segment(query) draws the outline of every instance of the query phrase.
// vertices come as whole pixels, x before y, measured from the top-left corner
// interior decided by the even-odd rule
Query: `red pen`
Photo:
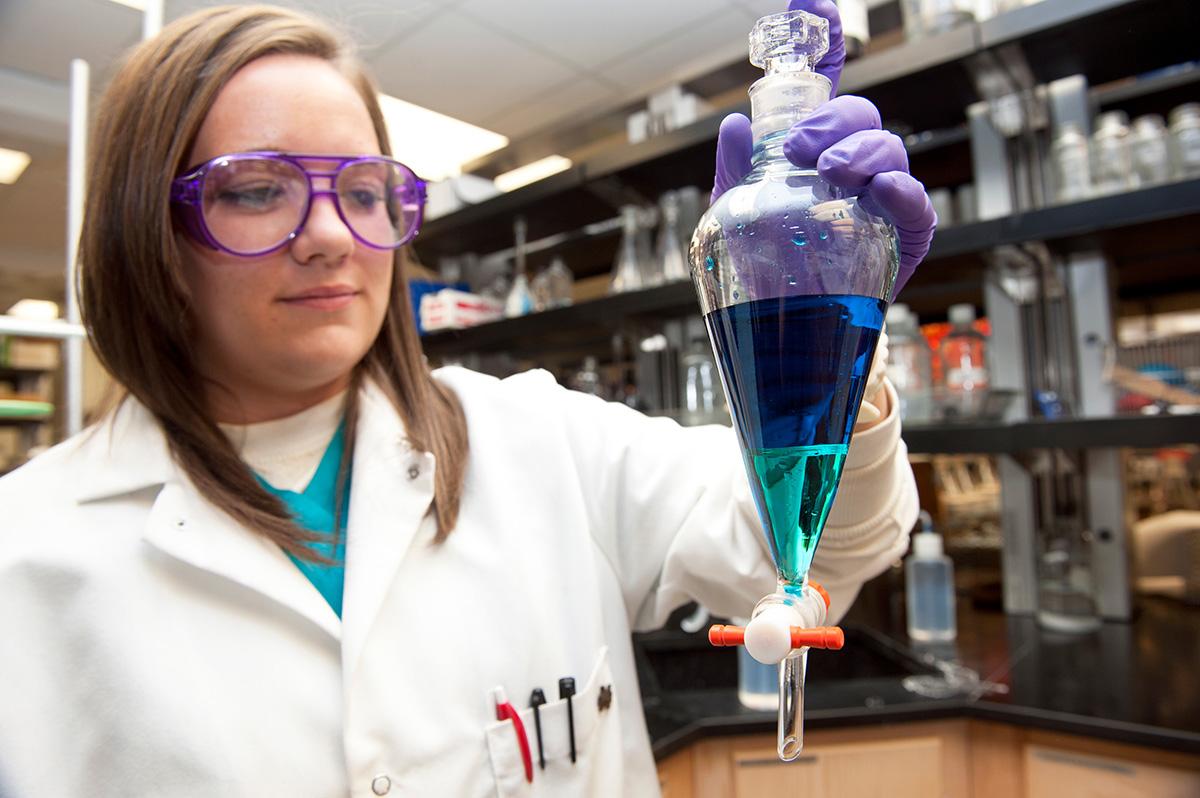
[[[497,687],[492,690],[493,699],[495,704],[497,721],[512,720],[524,766],[527,782],[532,783],[533,779],[533,768],[531,752],[524,726],[519,714],[508,700],[502,687]]]

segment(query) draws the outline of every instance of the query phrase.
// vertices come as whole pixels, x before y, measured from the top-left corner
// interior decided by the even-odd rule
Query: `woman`
[[[227,7],[180,19],[133,52],[100,103],[82,249],[81,294],[92,345],[128,395],[107,420],[0,481],[0,636],[0,794],[16,796],[654,795],[657,789],[631,653],[630,630],[655,627],[690,597],[723,614],[744,614],[775,582],[731,431],[718,427],[689,429],[561,389],[542,371],[500,381],[459,369],[426,369],[401,278],[402,248],[419,224],[420,184],[406,168],[387,159],[387,139],[372,85],[337,37],[309,18],[267,7]],[[890,387],[876,380],[814,570],[843,612],[861,583],[902,553],[917,508]],[[528,697],[539,686],[548,696],[539,716],[545,762],[528,781],[511,721],[496,721],[497,687],[517,706],[534,741]],[[726,177],[749,165],[734,119],[720,146]],[[560,677],[576,678],[570,724],[557,692]],[[906,254],[909,271],[924,252]]]

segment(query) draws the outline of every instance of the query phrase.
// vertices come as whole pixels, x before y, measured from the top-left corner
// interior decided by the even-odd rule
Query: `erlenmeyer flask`
[[[643,280],[636,243],[639,225],[639,209],[633,205],[626,205],[621,208],[622,235],[613,269],[609,293],[619,293],[637,290],[643,288]]]
[[[767,605],[797,607],[811,596],[806,577],[836,491],[899,263],[896,232],[862,200],[823,181],[814,169],[799,169],[782,154],[789,127],[830,98],[830,82],[812,70],[828,48],[828,20],[795,10],[759,19],[750,36],[751,62],[767,71],[750,89],[754,145],[751,173],[715,201],[699,222],[688,252],[691,270],[743,454],[743,460],[778,575],[779,591],[759,602],[755,617]],[[799,755],[802,744],[802,708],[806,646],[791,650],[780,663],[779,755],[787,761]]]
[[[680,239],[679,222],[680,209],[678,196],[675,192],[667,191],[660,200],[661,220],[656,253],[662,280],[669,283],[688,279],[686,259]]]

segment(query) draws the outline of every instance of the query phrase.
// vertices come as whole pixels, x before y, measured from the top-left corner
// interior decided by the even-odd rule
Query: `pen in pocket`
[[[534,688],[531,693],[530,704],[533,714],[538,751],[539,766],[543,771],[545,768],[545,762],[540,719],[540,707],[546,703],[546,698],[542,688]]]
[[[576,747],[573,712],[573,703],[572,698],[576,693],[575,679],[571,677],[564,677],[559,680],[559,697],[566,701],[568,722],[569,743],[570,749],[570,757],[572,764],[576,764]]]

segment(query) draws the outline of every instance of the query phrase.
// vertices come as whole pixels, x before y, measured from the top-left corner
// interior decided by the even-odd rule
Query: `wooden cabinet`
[[[771,794],[820,798],[841,798],[845,796],[886,795],[890,798],[926,798],[963,795],[968,782],[964,752],[966,721],[877,726],[846,730],[828,730],[807,733],[803,756],[790,763],[781,762],[776,755],[775,736],[756,735],[704,741],[693,747],[693,798],[756,798]]]
[[[658,772],[662,798],[693,798],[693,752],[690,748],[671,756],[659,763]]]
[[[803,756],[790,764],[777,760],[774,735],[737,736],[704,740],[660,763],[660,777],[664,798],[758,798],[775,795],[803,798],[842,798],[853,796],[988,798],[1178,798],[1200,796],[1200,757],[1025,729],[996,723],[960,720],[882,725],[808,732]]]
[[[1070,740],[1044,739],[1028,743],[1023,750],[1024,798],[1062,798],[1069,795],[1073,798],[1195,798],[1200,795],[1200,772],[1194,760],[1189,764],[1185,758],[1159,752],[1133,752],[1121,750],[1121,746],[1081,746]]]

